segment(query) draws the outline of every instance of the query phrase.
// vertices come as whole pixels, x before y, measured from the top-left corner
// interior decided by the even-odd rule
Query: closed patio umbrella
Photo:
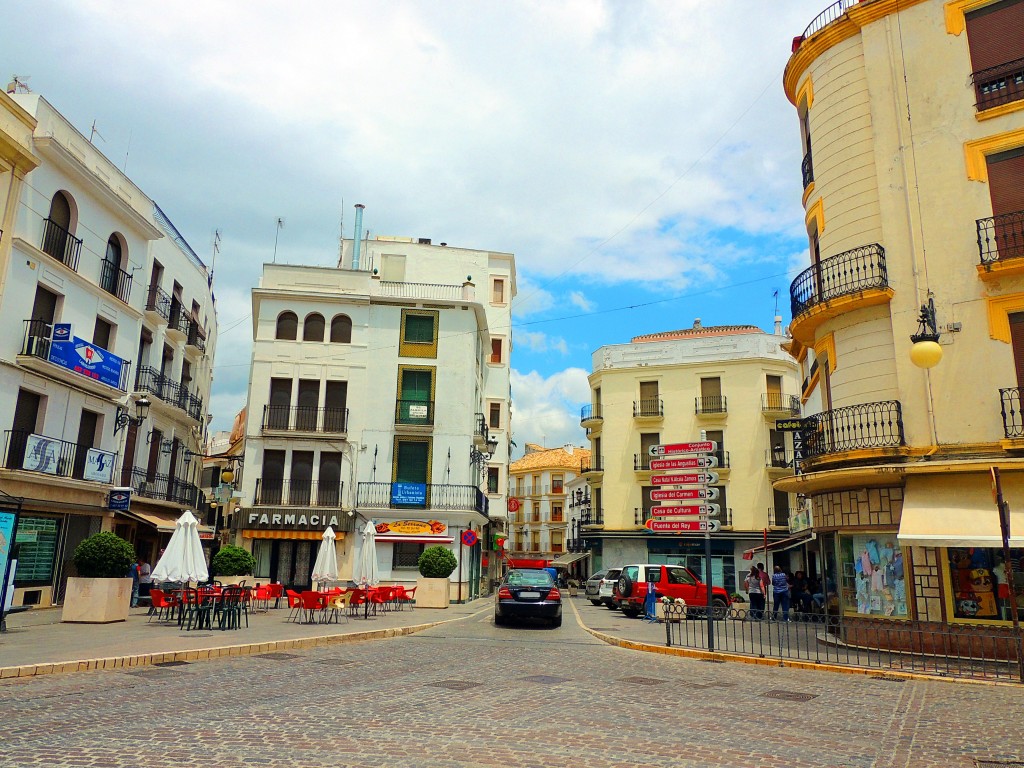
[[[379,581],[379,573],[375,545],[376,527],[372,520],[367,522],[362,532],[360,552],[355,562],[353,573],[353,581],[362,586],[376,586]]]
[[[190,510],[186,510],[176,522],[174,531],[164,553],[152,571],[152,579],[158,582],[169,581],[176,582],[205,581],[210,577],[198,532],[198,521]]]
[[[336,544],[336,536],[332,527],[328,526],[323,534],[321,543],[313,569],[311,578],[314,583],[322,583],[338,581],[338,574]]]

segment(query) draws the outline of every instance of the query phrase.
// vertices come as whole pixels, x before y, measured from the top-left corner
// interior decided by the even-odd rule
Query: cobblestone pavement
[[[0,688],[0,766],[202,767],[206,768],[360,766],[573,766],[599,768],[618,766],[994,766],[1024,759],[1020,722],[1024,719],[1024,692],[1015,687],[881,679],[824,672],[706,662],[612,647],[583,632],[570,605],[561,629],[536,626],[493,627],[489,605],[476,614],[410,636],[318,648],[298,653],[226,658],[190,664],[4,680]],[[580,604],[579,614],[602,619],[606,617]]]

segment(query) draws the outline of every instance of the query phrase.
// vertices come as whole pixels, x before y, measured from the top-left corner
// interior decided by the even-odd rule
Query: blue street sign
[[[70,323],[55,323],[53,326],[53,341],[68,341],[71,339],[72,327]]]
[[[120,511],[125,512],[129,510],[132,488],[113,488],[108,495],[108,509],[112,511]]]
[[[399,482],[394,482],[391,486],[391,504],[397,506],[426,506],[427,485],[423,483]]]

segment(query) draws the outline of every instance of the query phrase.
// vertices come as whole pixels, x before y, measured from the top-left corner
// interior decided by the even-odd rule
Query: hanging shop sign
[[[48,359],[49,362],[78,374],[95,380],[116,389],[122,389],[122,377],[124,369],[124,360],[110,352],[78,337],[74,336],[70,341],[60,341],[55,338],[51,343]]]
[[[416,536],[445,534],[447,530],[447,525],[441,521],[435,520],[424,521],[420,520],[399,520],[376,523],[376,534],[387,534]]]
[[[112,488],[108,495],[108,509],[112,511],[117,511],[126,512],[129,510],[132,488],[128,487]]]
[[[424,483],[402,482],[393,482],[391,485],[391,504],[394,506],[425,506],[427,497],[427,485]]]
[[[112,482],[115,453],[92,448],[87,450],[85,465],[83,471],[83,479],[108,484]]]

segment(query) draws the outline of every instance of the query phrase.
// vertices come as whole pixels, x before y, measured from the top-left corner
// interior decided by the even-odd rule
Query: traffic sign
[[[700,457],[665,459],[651,459],[649,466],[652,471],[662,471],[684,469],[706,469],[718,467],[718,459],[714,456],[700,456]]]
[[[791,418],[789,419],[780,419],[776,420],[775,427],[776,431],[802,431],[811,426],[811,419]]]
[[[675,520],[671,521],[659,520],[648,520],[644,526],[653,532],[666,533],[680,533],[695,532],[699,533],[708,532],[717,532],[720,527],[718,520]]]
[[[713,484],[719,482],[719,475],[714,472],[704,472],[700,473],[671,475],[653,475],[650,480],[651,484],[656,485],[675,485],[698,484]]]
[[[651,491],[650,495],[651,501],[661,501],[695,499],[717,499],[720,491],[716,488],[693,488],[691,489],[675,489],[657,490]]]
[[[720,512],[720,505],[711,503],[709,504],[696,504],[673,506],[654,506],[650,508],[651,514],[655,516],[675,516],[700,515],[717,516]]]
[[[649,456],[661,456],[691,453],[709,453],[717,450],[717,443],[714,441],[700,441],[695,442],[655,445],[649,446]]]
[[[478,540],[478,536],[476,532],[470,529],[462,532],[461,537],[461,541],[463,545],[470,547],[474,546]]]

